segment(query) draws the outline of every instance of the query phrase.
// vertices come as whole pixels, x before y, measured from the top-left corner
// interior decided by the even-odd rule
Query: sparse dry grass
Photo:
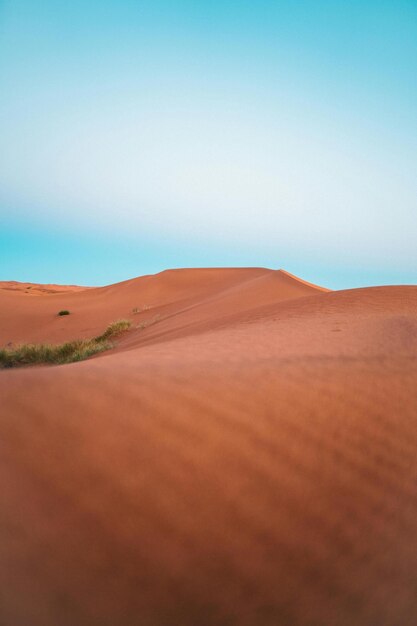
[[[119,320],[109,325],[102,335],[92,339],[80,340],[76,340],[57,345],[45,344],[25,344],[10,348],[0,349],[0,368],[6,368],[19,367],[40,364],[64,364],[83,360],[102,351],[110,349],[112,345],[108,340],[129,329],[131,324],[130,320]]]
[[[120,334],[130,328],[131,324],[130,320],[120,319],[110,324],[106,329],[103,334],[95,338],[95,341],[104,341]]]
[[[150,309],[151,307],[151,306],[146,304],[139,307],[135,307],[132,309],[132,313],[135,314],[139,314]]]
[[[143,330],[148,327],[153,325],[160,321],[162,321],[163,317],[159,314],[158,314],[152,318],[145,320],[144,320],[134,327],[137,329],[142,330]]]

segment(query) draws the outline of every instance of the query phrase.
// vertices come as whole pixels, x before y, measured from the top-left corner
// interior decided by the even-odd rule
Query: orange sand
[[[379,287],[332,292],[309,285],[284,272],[254,268],[174,270],[105,287],[29,295],[23,290],[0,289],[0,346],[25,341],[54,341],[93,336],[117,318],[130,318],[135,327],[121,338],[115,349],[83,362],[62,366],[0,371],[0,622],[1,626],[415,626],[417,614],[417,287]],[[70,317],[57,318],[59,309],[70,309]]]

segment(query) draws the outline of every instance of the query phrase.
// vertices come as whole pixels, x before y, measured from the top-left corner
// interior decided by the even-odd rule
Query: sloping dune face
[[[88,361],[62,366],[0,371],[0,474],[2,501],[0,509],[0,624],[7,626],[221,625],[286,626],[414,625],[417,617],[417,287],[382,287],[332,292],[303,283],[287,273],[256,269],[176,270],[99,289],[28,297],[9,292],[1,293],[1,343],[66,339],[95,334],[117,317],[130,317],[134,326],[112,350]],[[65,320],[55,317],[62,307],[72,312]]]

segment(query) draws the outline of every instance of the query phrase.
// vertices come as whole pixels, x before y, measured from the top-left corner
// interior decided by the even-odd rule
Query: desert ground
[[[130,319],[133,327],[118,338],[114,348],[81,362],[56,366],[38,366],[0,370],[0,625],[7,626],[413,626],[417,623],[417,286],[389,286],[333,291],[311,285],[283,271],[259,268],[171,270],[96,289],[10,282],[0,284],[0,347],[92,337],[118,318]],[[70,315],[58,317],[61,309],[70,310]]]

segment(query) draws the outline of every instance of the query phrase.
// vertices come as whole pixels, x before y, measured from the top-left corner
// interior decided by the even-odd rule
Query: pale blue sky
[[[91,0],[59,1],[0,0],[0,279],[103,284],[171,267],[241,265],[283,267],[309,280],[335,288],[394,283],[417,283],[417,3],[413,0],[382,1],[190,1]]]

